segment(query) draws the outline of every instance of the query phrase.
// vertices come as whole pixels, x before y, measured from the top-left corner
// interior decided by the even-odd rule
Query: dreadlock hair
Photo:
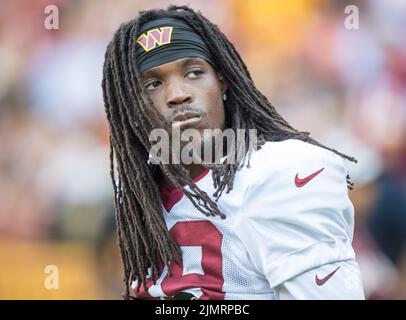
[[[180,256],[180,250],[168,231],[163,217],[158,182],[160,176],[164,175],[189,198],[196,209],[207,216],[219,216],[224,218],[216,203],[226,186],[228,192],[232,190],[236,171],[243,167],[253,148],[248,142],[248,132],[245,136],[246,143],[235,146],[242,155],[234,164],[223,164],[211,167],[214,184],[216,201],[214,201],[194,184],[187,170],[181,165],[170,165],[160,164],[153,166],[147,164],[149,152],[152,145],[148,137],[155,125],[148,116],[147,110],[152,111],[164,124],[169,125],[156,108],[144,88],[136,60],[136,38],[142,25],[149,21],[165,17],[183,19],[201,36],[209,50],[214,54],[218,70],[223,76],[227,84],[227,100],[224,105],[227,126],[232,129],[256,129],[258,134],[257,149],[267,141],[281,141],[292,138],[298,139],[329,150],[350,161],[357,162],[355,158],[346,155],[325,146],[311,138],[309,132],[302,132],[293,128],[279,114],[265,96],[258,91],[245,64],[234,46],[218,28],[201,14],[186,6],[171,6],[166,9],[140,11],[137,18],[121,25],[106,49],[102,84],[105,107],[109,127],[110,149],[110,173],[114,189],[114,200],[118,238],[124,270],[124,279],[126,290],[126,296],[129,296],[129,286],[132,281],[137,281],[137,291],[142,283],[145,288],[148,273],[154,283],[162,266],[177,262]],[[348,187],[352,189],[352,184],[347,176]]]

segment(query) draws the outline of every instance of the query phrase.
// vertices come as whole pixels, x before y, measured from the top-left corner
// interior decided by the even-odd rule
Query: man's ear
[[[224,94],[226,91],[228,86],[225,79],[224,78],[222,74],[218,73],[217,74],[218,80],[220,84],[220,88],[222,93]]]

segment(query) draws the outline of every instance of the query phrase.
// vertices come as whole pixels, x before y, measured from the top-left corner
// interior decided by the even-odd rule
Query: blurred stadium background
[[[354,245],[362,271],[367,296],[371,299],[406,299],[406,43],[403,38],[406,27],[406,2],[402,0],[337,1],[207,0],[194,1],[122,0],[52,0],[20,1],[2,0],[0,4],[0,299],[119,299],[122,290],[120,258],[116,246],[112,192],[108,169],[108,136],[100,84],[104,50],[113,33],[121,23],[134,17],[139,10],[176,4],[187,4],[201,11],[221,28],[236,46],[245,60],[257,85],[290,123],[299,129],[311,131],[313,136],[339,150],[358,158],[359,164],[349,168],[356,187],[350,194],[356,208],[356,225]],[[44,29],[45,8],[49,3],[59,7],[59,30]],[[345,29],[345,5],[356,5],[359,10],[359,30]],[[47,265],[56,265],[59,270],[59,290],[47,290],[44,285]]]

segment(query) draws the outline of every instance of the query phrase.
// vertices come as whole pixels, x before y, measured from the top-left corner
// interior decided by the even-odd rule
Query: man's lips
[[[172,124],[172,126],[180,130],[186,127],[192,127],[197,125],[201,120],[200,116],[196,117],[194,117],[182,120],[173,121]]]
[[[185,127],[186,126],[190,127],[195,125],[200,122],[201,118],[201,114],[196,112],[192,112],[188,111],[189,112],[183,112],[176,115],[171,121],[172,126],[177,127],[175,128],[181,129]]]
[[[172,123],[176,121],[180,121],[185,120],[192,118],[200,117],[201,115],[200,113],[196,112],[195,112],[188,111],[179,113],[174,117],[171,120]]]

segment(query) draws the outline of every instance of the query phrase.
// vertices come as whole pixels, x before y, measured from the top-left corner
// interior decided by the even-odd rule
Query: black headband
[[[172,18],[161,18],[145,23],[140,29],[139,35],[137,38],[137,43],[136,56],[138,68],[142,72],[159,65],[183,58],[194,57],[201,58],[207,61],[214,67],[213,59],[211,54],[201,37],[183,20]]]

